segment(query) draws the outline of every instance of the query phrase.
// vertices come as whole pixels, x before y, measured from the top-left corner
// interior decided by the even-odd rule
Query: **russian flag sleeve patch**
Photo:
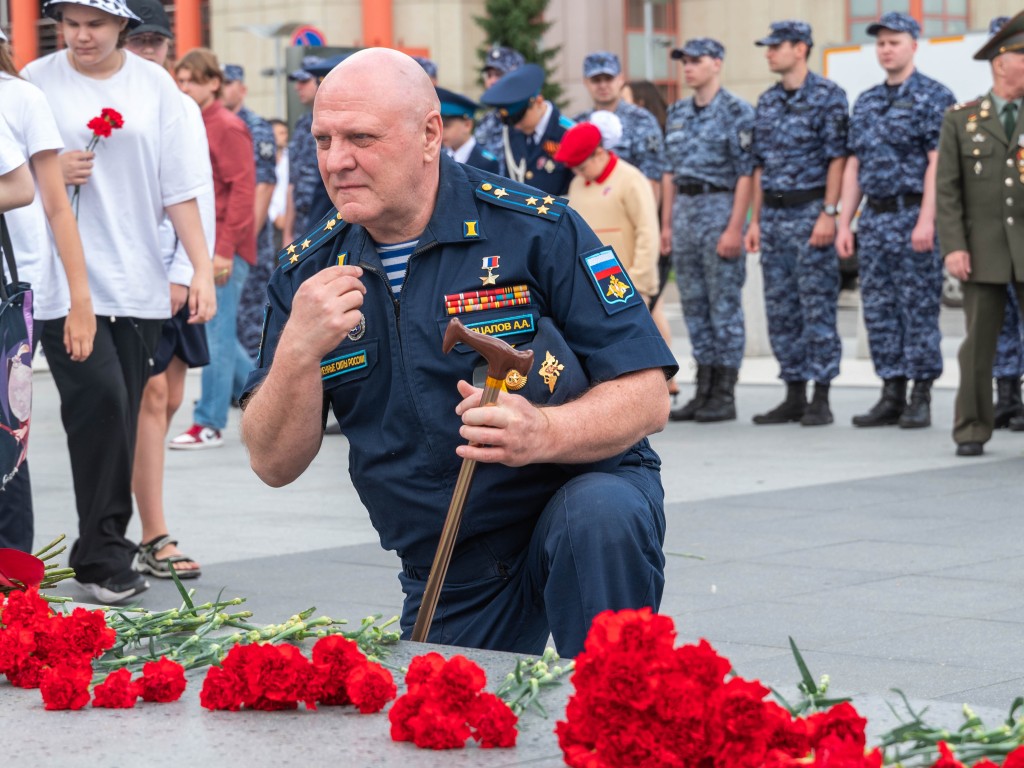
[[[585,269],[602,302],[602,305],[608,314],[614,314],[641,301],[626,272],[612,248],[607,246],[581,255]]]

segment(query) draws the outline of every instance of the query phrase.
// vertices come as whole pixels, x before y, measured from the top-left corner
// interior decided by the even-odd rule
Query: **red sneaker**
[[[196,450],[219,447],[223,446],[223,438],[219,430],[194,424],[189,430],[171,440],[168,447],[172,449],[189,450]]]

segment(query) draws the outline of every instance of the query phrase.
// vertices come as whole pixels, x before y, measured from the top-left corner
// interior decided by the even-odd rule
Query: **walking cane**
[[[440,537],[439,544],[427,582],[412,634],[412,641],[425,642],[435,613],[440,593],[451,559],[459,529],[465,502],[477,462],[464,458]],[[482,355],[487,363],[487,374],[481,405],[494,405],[504,386],[505,378],[512,370],[525,377],[532,366],[534,356],[533,351],[518,351],[500,339],[467,329],[458,318],[453,318],[447,327],[443,341],[443,351],[448,354],[459,341],[469,346]]]

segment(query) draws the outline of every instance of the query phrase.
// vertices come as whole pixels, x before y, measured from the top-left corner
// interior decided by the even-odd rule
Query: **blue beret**
[[[766,37],[756,41],[755,45],[762,46],[776,45],[784,42],[803,42],[810,46],[813,45],[811,26],[805,22],[796,20],[784,20],[770,23],[770,34]]]
[[[473,119],[476,111],[480,109],[480,105],[467,97],[460,94],[441,87],[435,87],[436,92],[440,103],[440,112],[442,117],[449,116],[455,116]]]
[[[545,73],[543,68],[535,64],[525,64],[518,69],[503,76],[481,95],[481,102],[489,106],[503,109],[512,114],[526,107],[530,99],[538,95],[544,83]]]
[[[998,16],[991,19],[988,29],[988,34],[993,35],[997,32],[1010,20],[1010,16]]]
[[[605,75],[616,76],[620,74],[622,70],[620,61],[617,55],[611,52],[603,51],[589,54],[585,58],[583,64],[583,73],[585,78],[590,78],[599,75]]]
[[[226,64],[223,68],[223,78],[225,83],[234,82],[244,82],[244,69],[241,65],[231,64]]]
[[[411,57],[419,64],[430,78],[436,79],[438,75],[438,71],[436,63],[429,58],[417,56]]]
[[[868,26],[866,31],[869,35],[876,36],[881,30],[886,29],[895,32],[904,32],[910,34],[912,38],[917,39],[920,34],[920,26],[914,18],[905,13],[897,12],[889,12],[882,15],[879,21]]]
[[[493,46],[487,53],[484,64],[480,70],[495,69],[504,75],[519,68],[525,64],[525,60],[522,54],[511,48],[503,46]]]
[[[681,48],[672,49],[671,57],[674,59],[681,59],[685,56],[694,58],[698,58],[702,56],[709,56],[716,59],[724,59],[725,55],[725,50],[723,45],[718,41],[711,38],[703,37],[687,40]]]

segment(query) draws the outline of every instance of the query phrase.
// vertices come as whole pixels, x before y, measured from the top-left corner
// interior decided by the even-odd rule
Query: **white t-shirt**
[[[26,159],[1,113],[0,114],[0,175],[5,175],[25,164]]]
[[[289,182],[289,160],[287,146],[281,150],[279,158],[276,164],[276,182],[268,210],[268,220],[272,222],[285,213],[287,201],[287,190]]]
[[[216,230],[216,212],[212,171],[207,136],[201,110],[196,102],[189,96],[180,92],[182,97],[189,127],[198,150],[193,157],[182,158],[182,162],[195,163],[207,182],[203,190],[197,198],[204,235],[211,259],[214,253]],[[160,228],[161,246],[168,282],[183,285],[190,285],[194,270],[182,244],[178,238],[169,217],[165,216]]]
[[[189,128],[180,92],[162,67],[125,52],[123,67],[111,77],[101,80],[84,76],[71,67],[67,51],[61,50],[30,63],[21,74],[41,88],[49,102],[67,150],[84,149],[94,134],[86,125],[106,107],[121,113],[125,125],[98,143],[91,178],[81,187],[78,223],[83,245],[94,309],[97,315],[126,316],[161,320],[170,316],[168,280],[158,231],[167,206],[198,198],[206,181],[195,165],[181,160],[199,153]]]
[[[67,314],[70,303],[66,282],[63,278],[63,270],[53,246],[41,197],[37,194],[32,202],[27,206],[10,211],[6,215],[20,280],[30,283],[34,289],[33,314],[38,319],[53,319]],[[0,109],[23,156],[30,158],[38,152],[49,150],[61,150],[64,145],[46,98],[39,88],[24,80],[0,72]]]

